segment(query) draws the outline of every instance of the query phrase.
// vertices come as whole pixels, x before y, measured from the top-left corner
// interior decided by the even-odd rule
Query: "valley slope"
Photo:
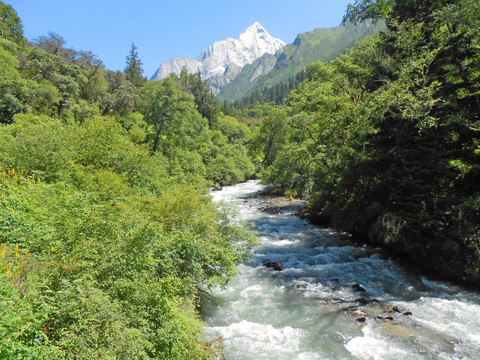
[[[233,81],[223,87],[217,96],[220,101],[232,102],[240,99],[256,90],[275,85],[283,81],[288,81],[309,64],[316,61],[329,61],[339,56],[367,36],[385,28],[383,23],[373,24],[369,22],[356,25],[349,24],[332,28],[318,28],[310,32],[299,34],[293,43],[285,46],[275,54],[265,54],[251,64],[246,65]]]

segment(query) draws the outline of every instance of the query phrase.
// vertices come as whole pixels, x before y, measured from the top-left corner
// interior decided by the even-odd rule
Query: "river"
[[[260,239],[259,246],[254,249],[251,261],[239,266],[239,275],[224,289],[211,289],[209,299],[203,299],[202,316],[207,325],[206,332],[209,339],[223,338],[225,360],[364,359],[480,359],[480,294],[445,282],[434,281],[420,275],[410,273],[375,249],[364,246],[356,246],[343,235],[329,229],[317,227],[297,217],[295,205],[288,206],[274,213],[262,211],[266,204],[260,195],[263,188],[257,181],[248,181],[212,193],[215,202],[236,203],[241,220],[254,225]],[[282,262],[283,272],[265,267],[266,262]]]

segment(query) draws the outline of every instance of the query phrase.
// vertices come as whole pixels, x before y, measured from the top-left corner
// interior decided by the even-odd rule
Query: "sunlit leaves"
[[[168,164],[159,154],[152,156],[146,147],[133,144],[120,125],[110,118],[85,119],[83,124],[65,124],[55,119],[29,115],[16,115],[14,124],[0,129],[2,163],[6,168],[0,184],[0,263],[8,279],[2,278],[2,299],[16,304],[14,308],[2,308],[2,315],[0,348],[12,350],[9,354],[22,354],[47,358],[75,356],[79,358],[105,357],[180,359],[186,358],[203,358],[205,350],[201,344],[202,325],[196,312],[196,286],[201,283],[223,285],[236,274],[235,265],[245,257],[252,242],[249,233],[232,225],[198,189],[204,187],[204,182],[195,183],[181,171],[174,178],[167,176]],[[29,257],[24,287],[15,289],[17,262],[23,260],[28,252]]]
[[[409,256],[415,261],[444,275],[478,283],[478,249],[479,217],[478,209],[480,164],[478,155],[479,133],[479,87],[478,48],[479,4],[474,1],[358,1],[348,9],[346,20],[353,21],[368,18],[386,17],[389,30],[358,45],[347,54],[326,64],[316,63],[307,70],[308,79],[290,94],[286,114],[275,126],[287,136],[278,136],[277,151],[265,151],[271,164],[264,179],[280,188],[309,196],[311,217],[388,246]],[[271,125],[267,119],[263,133],[265,140]]]

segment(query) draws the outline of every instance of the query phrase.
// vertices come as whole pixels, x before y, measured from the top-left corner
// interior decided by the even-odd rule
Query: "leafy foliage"
[[[247,179],[256,171],[246,151],[250,136],[249,128],[234,118],[221,115],[218,103],[205,92],[205,85],[194,76],[185,83],[175,76],[162,82],[142,84],[120,72],[105,71],[101,62],[93,53],[66,48],[64,39],[54,32],[37,39],[32,46],[24,47],[25,39],[16,40],[12,34],[0,40],[0,212],[0,359],[205,359],[213,357],[212,351],[203,339],[203,326],[198,313],[198,286],[225,285],[236,273],[236,265],[247,257],[254,238],[248,230],[230,223],[229,211],[213,205],[205,189],[215,181],[225,184]],[[12,8],[0,2],[0,11],[7,11],[14,24],[22,27]],[[130,55],[138,68],[141,64],[135,51]],[[6,32],[2,21],[2,35]]]
[[[219,111],[219,106],[206,82],[202,81],[200,73],[190,74],[187,73],[186,69],[183,69],[178,78],[183,89],[193,95],[197,111],[205,118],[208,119],[210,127],[215,127],[216,122]]]
[[[3,297],[12,307],[2,307],[2,311],[30,314],[16,319],[2,313],[2,326],[6,326],[1,348],[12,342],[11,354],[34,357],[75,356],[79,358],[106,357],[163,358],[181,359],[186,357],[199,358],[206,356],[200,342],[201,328],[195,309],[195,289],[198,284],[225,284],[236,272],[234,265],[245,257],[246,233],[230,225],[227,218],[216,211],[214,206],[193,187],[171,183],[158,157],[152,157],[146,149],[133,144],[114,121],[106,118],[89,120],[82,126],[62,124],[55,120],[25,115],[1,131],[3,163],[8,170],[2,175],[0,229],[3,247]],[[28,173],[15,171],[13,166],[25,168]]]
[[[14,9],[10,5],[0,2],[0,37],[11,41],[21,45],[25,44],[25,40],[23,36],[23,26],[20,19]]]
[[[2,75],[0,78],[0,123],[4,124],[12,122],[13,118],[15,114],[27,111],[30,107],[31,100],[35,87],[35,83],[29,81],[23,78],[19,70],[20,64],[18,57],[16,55],[20,53],[19,47],[16,44],[4,39],[0,39],[0,70]]]
[[[478,111],[479,105],[478,31],[479,5],[471,0],[459,2],[441,1],[359,1],[347,11],[347,19],[353,21],[378,16],[386,18],[389,31],[372,37],[355,47],[348,53],[328,63],[316,63],[307,68],[307,80],[290,94],[286,107],[272,112],[263,125],[260,136],[267,167],[264,180],[287,192],[310,196],[310,216],[317,221],[328,223],[374,242],[383,244],[442,276],[480,284],[479,270],[480,170],[479,148],[480,140]]]

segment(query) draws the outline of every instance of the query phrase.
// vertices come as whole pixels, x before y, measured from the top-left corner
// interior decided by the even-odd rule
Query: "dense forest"
[[[67,48],[61,35],[51,33],[29,42],[23,37],[21,20],[10,6],[0,2],[0,194],[0,359],[206,359],[215,351],[203,338],[203,325],[198,314],[198,286],[224,285],[236,272],[235,265],[244,259],[254,238],[245,230],[229,223],[229,209],[216,208],[205,193],[213,183],[228,184],[245,180],[254,174],[255,168],[245,148],[250,132],[246,125],[220,112],[219,106],[198,74],[184,74],[158,82],[147,82],[142,76],[142,65],[136,48],[133,44],[123,72],[106,71],[101,60],[91,53]]]
[[[278,105],[282,104],[288,96],[290,92],[298,87],[298,85],[306,79],[306,72],[304,68],[292,78],[287,81],[281,81],[280,83],[273,85],[264,87],[260,90],[255,90],[250,94],[243,97],[239,100],[234,102],[233,106],[238,109],[242,109],[247,107],[251,107],[258,104],[272,103]]]
[[[475,0],[377,0],[358,0],[347,8],[344,22],[386,21],[386,30],[373,35],[332,61],[312,63],[291,82],[268,88],[237,103],[239,109],[216,100],[198,74],[183,73],[161,81],[148,82],[142,75],[142,61],[133,43],[123,71],[108,71],[94,53],[67,48],[63,37],[53,32],[29,42],[24,38],[21,21],[12,7],[0,2],[0,342],[0,359],[211,359],[217,349],[203,338],[203,324],[198,314],[199,288],[226,284],[236,273],[236,265],[245,260],[255,239],[249,231],[231,222],[230,209],[213,205],[207,192],[213,184],[229,185],[257,176],[283,194],[308,199],[307,216],[313,221],[340,229],[368,242],[384,246],[440,276],[476,285],[480,282],[480,4]]]
[[[362,0],[348,7],[344,22],[354,22],[368,19],[386,19],[388,30],[372,36],[347,53],[328,63],[314,63],[307,68],[307,79],[291,92],[285,105],[271,111],[263,124],[258,143],[265,155],[264,162],[267,169],[263,180],[288,194],[309,197],[308,217],[317,222],[330,225],[376,244],[382,244],[435,274],[480,285],[480,3],[474,0],[396,1],[378,1]]]

